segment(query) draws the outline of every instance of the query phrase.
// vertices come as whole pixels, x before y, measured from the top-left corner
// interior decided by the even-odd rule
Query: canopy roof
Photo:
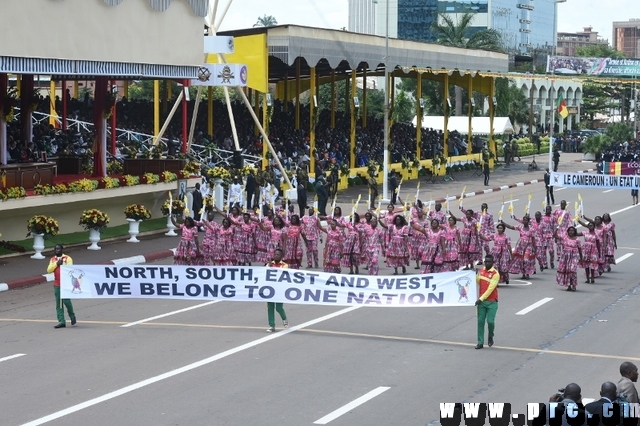
[[[469,118],[465,116],[453,116],[448,118],[448,123],[447,127],[449,131],[456,131],[462,134],[469,134]],[[472,135],[488,135],[490,132],[490,117],[472,117]],[[508,117],[494,117],[493,134],[509,134],[514,132],[513,126]],[[422,128],[431,128],[435,130],[444,131],[444,116],[424,116],[422,119]],[[417,125],[417,117],[413,119],[413,124]]]
[[[316,74],[319,78],[329,76],[334,72],[344,79],[351,70],[363,71],[368,70],[371,76],[377,72],[381,75],[385,68],[386,46],[385,37],[361,34],[344,31],[289,25],[265,27],[220,32],[219,35],[242,37],[266,34],[268,61],[268,80],[272,83],[295,78],[298,67],[301,78],[310,78],[310,67],[316,67]],[[461,74],[492,73],[506,73],[508,69],[508,56],[500,53],[451,47],[441,45],[394,39],[389,39],[389,59],[387,65],[389,70],[400,69],[407,71],[414,70],[427,73],[432,70],[459,70]],[[236,51],[236,60],[241,61],[240,52]],[[246,52],[246,54],[255,56],[255,52]]]

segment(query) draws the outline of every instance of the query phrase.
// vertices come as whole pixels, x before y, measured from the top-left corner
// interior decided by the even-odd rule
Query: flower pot
[[[44,234],[32,234],[34,238],[33,249],[36,253],[30,257],[33,259],[41,260],[46,258],[42,255],[42,251],[43,251],[45,247],[44,240]]]
[[[137,220],[128,218],[126,219],[129,223],[129,228],[128,232],[130,236],[130,238],[126,241],[132,243],[137,243],[141,241],[136,238],[136,237],[139,233],[139,226],[142,221],[143,220]]]
[[[100,236],[100,231],[96,229],[90,229],[89,232],[89,240],[92,244],[86,249],[93,250],[99,250],[102,248],[97,245],[100,240],[101,234]]]
[[[216,185],[221,185],[223,183],[223,179],[219,178],[214,178],[213,181]]]
[[[175,226],[172,222],[172,216],[170,215],[168,216],[167,217],[167,227],[169,231],[163,235],[170,236],[177,236],[177,234],[175,231],[176,227]]]

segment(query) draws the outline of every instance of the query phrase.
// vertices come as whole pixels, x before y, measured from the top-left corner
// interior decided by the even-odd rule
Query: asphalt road
[[[579,191],[583,196],[587,216],[610,212],[617,227],[619,265],[594,284],[585,284],[581,273],[577,292],[567,292],[555,284],[555,270],[534,274],[528,283],[512,279],[510,286],[501,286],[495,347],[474,351],[476,327],[475,308],[342,308],[315,306],[286,305],[291,328],[271,335],[266,333],[266,311],[263,303],[207,303],[147,300],[81,300],[75,302],[79,325],[54,331],[55,312],[51,285],[42,285],[3,293],[0,309],[0,396],[3,425],[38,424],[67,425],[373,425],[424,425],[438,421],[440,402],[510,402],[514,413],[524,413],[528,402],[543,402],[560,387],[574,381],[583,387],[583,396],[597,397],[601,382],[619,380],[618,365],[628,359],[640,365],[639,344],[637,339],[640,231],[636,225],[637,209],[630,206],[630,191],[577,190],[569,188],[556,190],[556,202],[566,198],[572,211]],[[486,201],[496,217],[500,204],[513,196],[516,215],[522,216],[529,192],[533,194],[532,211],[540,210],[545,186],[538,184],[466,199],[465,208],[476,208]],[[523,314],[523,310],[537,303],[537,307]]]

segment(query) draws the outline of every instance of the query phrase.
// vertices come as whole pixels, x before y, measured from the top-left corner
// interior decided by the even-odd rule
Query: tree
[[[596,45],[592,45],[581,47],[576,48],[576,56],[585,57],[608,58],[613,58],[620,59],[625,57],[625,54],[612,48],[609,45],[600,44]]]
[[[278,25],[278,23],[275,17],[271,15],[266,15],[266,14],[261,17],[258,17],[257,22],[252,26],[255,27],[268,27]]]
[[[413,99],[407,95],[404,91],[399,92],[394,101],[393,114],[392,118],[394,122],[398,123],[407,122],[411,122],[415,115],[415,105]]]
[[[495,114],[501,117],[508,116],[513,125],[521,125],[529,123],[529,115],[530,107],[529,100],[525,94],[514,84],[506,78],[497,78],[495,83],[496,85],[496,96],[497,104]]]
[[[634,136],[633,128],[627,124],[621,122],[608,125],[605,134],[615,143],[620,143],[631,140],[635,139]]]
[[[500,33],[494,29],[488,29],[476,31],[472,33],[472,29],[471,25],[475,15],[471,13],[464,13],[456,23],[449,15],[439,13],[438,20],[433,22],[431,26],[431,33],[436,39],[438,44],[455,47],[470,49],[479,49],[500,52],[504,51],[502,45]],[[455,109],[456,115],[461,115],[463,103],[461,87],[456,86]]]

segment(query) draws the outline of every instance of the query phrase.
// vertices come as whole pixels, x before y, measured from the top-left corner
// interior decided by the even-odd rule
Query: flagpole
[[[550,172],[554,171],[553,170],[552,163],[554,142],[553,137],[555,121],[555,114],[557,106],[556,106],[554,90],[554,81],[552,77],[551,84],[551,103],[552,107],[551,118],[551,122],[549,136],[549,158],[548,162],[549,166],[548,167]],[[552,187],[552,180],[550,180],[550,184]],[[553,71],[552,76],[553,78]]]

